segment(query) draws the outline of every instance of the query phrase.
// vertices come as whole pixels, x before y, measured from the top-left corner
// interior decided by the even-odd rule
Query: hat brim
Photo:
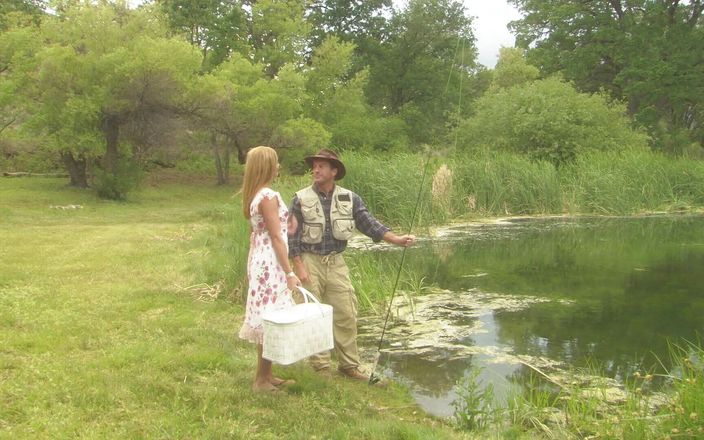
[[[337,173],[334,180],[339,180],[343,178],[346,174],[346,170],[344,164],[340,160],[320,155],[314,155],[312,156],[305,157],[305,161],[311,168],[313,165],[313,161],[317,159],[329,161],[337,170]]]

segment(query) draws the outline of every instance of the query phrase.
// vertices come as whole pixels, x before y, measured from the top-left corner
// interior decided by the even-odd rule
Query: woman
[[[293,307],[292,290],[301,283],[292,270],[288,258],[287,228],[288,210],[279,193],[271,189],[272,182],[278,173],[279,166],[276,151],[269,147],[260,146],[250,150],[247,155],[243,186],[243,212],[251,227],[250,246],[247,268],[249,285],[247,294],[245,320],[239,333],[239,337],[258,345],[258,363],[253,386],[254,391],[276,391],[278,386],[293,383],[273,376],[271,361],[262,358],[263,327],[262,316],[265,312]]]

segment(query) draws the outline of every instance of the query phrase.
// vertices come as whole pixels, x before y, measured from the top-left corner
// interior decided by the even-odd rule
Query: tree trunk
[[[244,164],[246,163],[246,159],[247,151],[243,148],[241,146],[237,140],[236,138],[232,140],[235,147],[237,150],[238,156],[238,160],[239,164]]]
[[[225,146],[225,150],[223,153],[224,156],[223,171],[225,175],[225,180],[224,184],[230,181],[230,145],[228,144],[226,145]]]
[[[61,157],[68,172],[70,177],[70,186],[82,188],[87,188],[88,186],[86,168],[87,170],[87,163],[85,157],[81,156],[77,159],[69,152],[61,153]]]
[[[105,171],[113,175],[116,174],[119,155],[118,145],[119,139],[119,119],[115,116],[106,116],[103,121],[103,130],[106,141],[106,152],[103,158],[103,164]]]
[[[220,154],[220,151],[217,140],[217,135],[214,133],[211,134],[211,142],[216,169],[217,175],[217,185],[223,185],[227,183],[227,176],[223,165],[223,161]]]

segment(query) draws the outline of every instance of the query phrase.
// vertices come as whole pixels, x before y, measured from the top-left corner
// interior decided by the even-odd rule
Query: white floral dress
[[[276,256],[262,215],[259,211],[259,205],[264,197],[270,200],[276,198],[279,204],[278,212],[282,237],[287,241],[287,230],[288,210],[279,193],[266,187],[257,192],[250,205],[251,225],[250,245],[247,268],[249,286],[247,294],[245,318],[238,337],[260,345],[263,341],[262,315],[266,312],[285,309],[293,306],[294,302],[290,291],[287,287],[286,275]]]

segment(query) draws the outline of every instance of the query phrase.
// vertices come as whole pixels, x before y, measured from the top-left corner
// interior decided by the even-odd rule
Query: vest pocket
[[[338,201],[340,200],[334,200],[333,210],[338,212],[341,217],[352,218],[353,204],[351,201],[343,202]]]
[[[331,216],[332,220],[332,234],[335,239],[345,241],[349,240],[352,236],[355,228],[355,223],[352,215],[353,207],[352,201],[342,202],[335,200],[333,208],[335,212],[333,212]]]
[[[317,244],[322,242],[323,228],[323,224],[303,223],[301,239],[302,242],[308,244]]]
[[[325,222],[325,218],[322,213],[322,208],[318,200],[308,201],[302,199],[301,208],[303,219],[303,223],[301,239],[302,242],[308,244],[317,244],[322,242],[324,222]]]
[[[333,237],[338,240],[347,241],[352,237],[355,227],[354,219],[338,219],[333,221]]]
[[[319,201],[305,202],[302,201],[301,206],[302,215],[304,219],[315,219],[323,216],[322,215],[321,209],[319,206]]]

